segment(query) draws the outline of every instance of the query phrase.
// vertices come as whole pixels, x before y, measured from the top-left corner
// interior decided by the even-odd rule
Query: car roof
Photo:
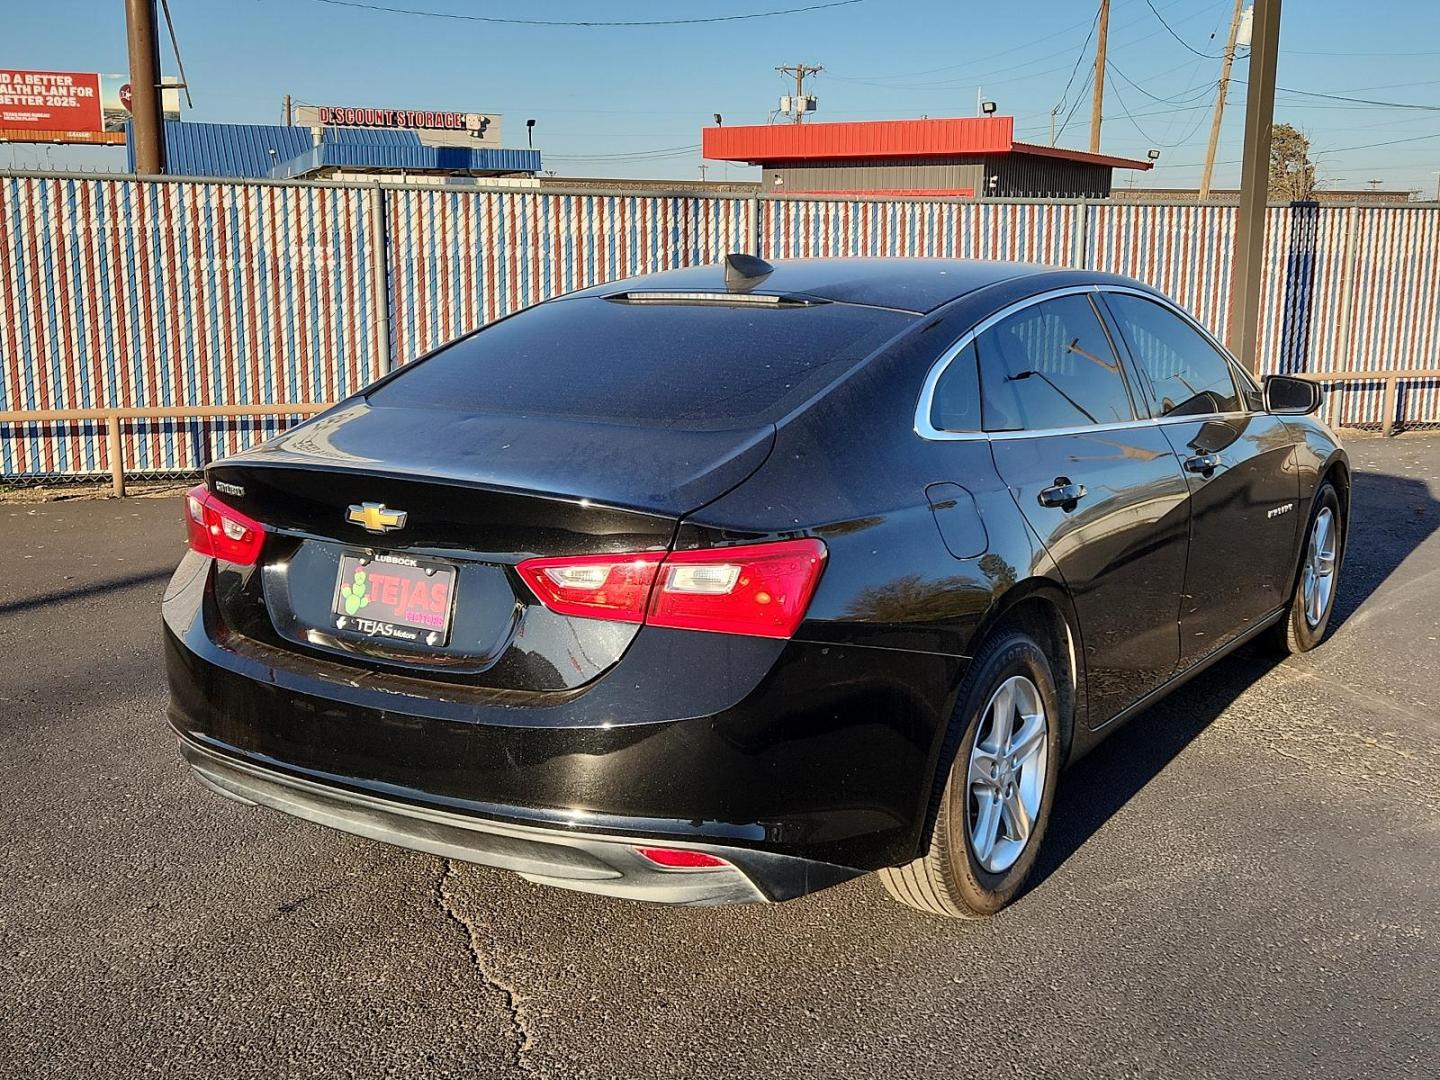
[[[1060,268],[1031,263],[981,260],[903,258],[820,258],[772,260],[773,271],[748,292],[753,294],[804,295],[833,301],[925,313],[969,292],[1002,282],[1063,272]],[[715,263],[637,276],[589,288],[569,296],[607,296],[636,291],[725,292],[725,264]]]

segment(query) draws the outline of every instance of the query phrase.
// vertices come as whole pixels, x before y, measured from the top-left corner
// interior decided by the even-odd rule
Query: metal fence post
[[[112,495],[116,497],[125,497],[126,491],[121,420],[118,414],[112,413],[106,417],[108,453],[112,479]]]
[[[750,208],[749,223],[749,250],[751,254],[761,258],[760,245],[760,215],[761,193],[757,192],[749,197]]]
[[[1072,242],[1072,260],[1073,268],[1084,269],[1088,267],[1088,238],[1090,205],[1085,198],[1081,196],[1076,205],[1076,226]]]
[[[1384,387],[1383,404],[1382,435],[1387,437],[1393,434],[1396,416],[1399,378],[1392,374],[1385,381]]]
[[[1345,351],[1340,366],[1347,367],[1354,358],[1349,355],[1353,347],[1351,317],[1351,302],[1357,255],[1356,251],[1357,213],[1357,206],[1351,205],[1345,209],[1345,223],[1341,262],[1338,326],[1336,332],[1336,347]]]
[[[377,184],[370,193],[370,237],[372,256],[370,261],[372,302],[374,306],[373,331],[375,335],[375,353],[379,375],[387,374],[394,368],[390,332],[389,272],[391,257],[386,218],[384,190]]]

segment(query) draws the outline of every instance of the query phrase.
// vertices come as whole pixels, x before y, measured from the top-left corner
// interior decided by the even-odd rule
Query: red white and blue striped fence
[[[1169,293],[1224,337],[1235,208],[1069,201],[983,202],[941,199],[762,198],[493,191],[0,175],[0,412],[211,409],[338,400],[398,364],[480,325],[552,295],[635,274],[714,261],[730,250],[752,250],[766,258],[832,256],[996,258],[1097,268],[1135,276]],[[1376,381],[1337,380],[1331,389],[1330,418],[1345,423],[1440,423],[1440,378],[1405,378],[1387,399],[1383,372],[1440,369],[1440,207],[1291,207],[1268,211],[1260,369],[1306,373],[1375,371]],[[126,470],[138,474],[186,471],[273,433],[291,420],[282,415],[140,415],[124,420],[119,443]],[[76,476],[112,471],[106,421],[92,418],[0,423],[0,477]]]

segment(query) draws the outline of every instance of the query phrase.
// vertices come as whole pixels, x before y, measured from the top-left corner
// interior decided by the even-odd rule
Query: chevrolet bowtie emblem
[[[346,520],[351,523],[360,525],[372,533],[382,533],[403,528],[407,519],[407,512],[398,510],[387,509],[383,503],[366,502],[356,505],[352,504],[348,508]]]

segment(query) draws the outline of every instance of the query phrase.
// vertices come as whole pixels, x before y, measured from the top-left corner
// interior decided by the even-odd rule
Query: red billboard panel
[[[0,129],[11,131],[60,132],[98,132],[104,130],[99,74],[93,73],[37,71],[0,68]]]

